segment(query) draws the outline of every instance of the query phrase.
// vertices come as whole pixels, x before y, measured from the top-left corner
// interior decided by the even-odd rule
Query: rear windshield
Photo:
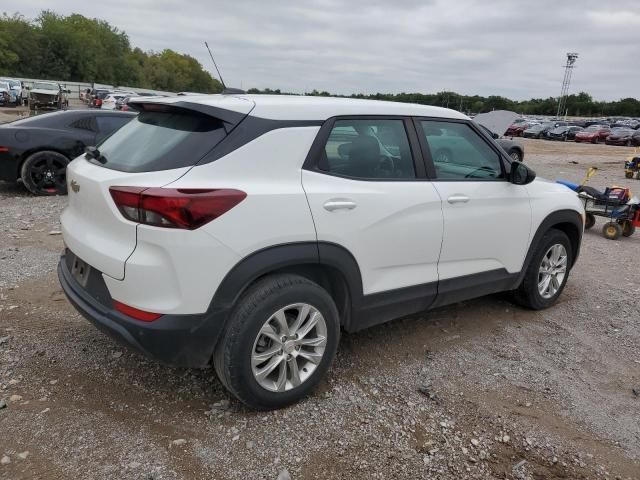
[[[186,110],[175,110],[170,112],[142,112],[98,146],[99,158],[90,161],[111,169],[127,172],[144,172],[165,170],[194,165],[227,135],[221,121],[213,117]]]

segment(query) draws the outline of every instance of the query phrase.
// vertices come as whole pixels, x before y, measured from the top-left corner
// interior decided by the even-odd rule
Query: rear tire
[[[634,175],[632,171],[626,171],[625,174],[625,178],[630,179],[632,179]]]
[[[289,274],[280,274],[265,277],[249,288],[238,302],[229,319],[228,325],[216,349],[214,360],[215,369],[223,385],[238,399],[249,407],[259,410],[277,409],[295,403],[310,393],[326,373],[336,353],[340,334],[340,325],[338,311],[330,295],[319,285],[301,276]],[[305,327],[314,317],[318,325],[305,332]],[[273,361],[276,366],[265,376],[261,375]],[[315,340],[318,345],[310,346],[296,343]],[[296,321],[301,318],[300,323],[296,329]],[[324,342],[317,341],[324,337]],[[282,324],[283,318],[287,327]]]
[[[604,237],[610,240],[616,240],[622,235],[623,231],[622,226],[615,222],[609,222],[604,225],[602,229],[602,233]]]
[[[547,308],[555,302],[562,292],[568,279],[573,259],[573,253],[569,239],[564,232],[551,228],[542,238],[531,258],[521,285],[513,293],[515,302],[529,309],[538,310]],[[552,286],[553,292],[546,290],[544,294],[539,290],[545,286],[542,282],[546,281],[546,276],[549,271],[557,272],[547,284]],[[555,260],[554,251],[565,252]],[[560,275],[561,266],[564,265],[564,274]],[[552,262],[553,266],[549,265],[550,255]]]
[[[518,149],[512,149],[509,151],[509,155],[511,159],[515,161],[521,162],[523,161],[522,154]]]
[[[630,220],[625,220],[619,223],[622,229],[622,236],[627,237],[628,237],[632,236],[635,232],[636,228]]]
[[[596,220],[595,216],[591,213],[586,213],[585,224],[585,230],[587,230],[591,228],[595,225]]]
[[[53,151],[41,151],[32,154],[23,163],[21,169],[21,178],[26,188],[35,195],[42,196],[63,195],[67,195],[66,172],[66,168],[70,160],[60,153]]]

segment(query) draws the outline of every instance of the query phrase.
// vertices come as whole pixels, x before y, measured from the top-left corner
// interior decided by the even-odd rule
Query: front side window
[[[397,119],[346,119],[336,121],[326,143],[318,168],[329,173],[363,179],[410,179],[416,177],[414,164],[408,139],[403,120]]]
[[[503,174],[500,156],[482,139],[478,133],[465,123],[459,123],[427,120],[420,122],[422,132],[418,132],[424,136],[434,164],[437,178],[442,179],[459,180],[497,179],[503,178]]]

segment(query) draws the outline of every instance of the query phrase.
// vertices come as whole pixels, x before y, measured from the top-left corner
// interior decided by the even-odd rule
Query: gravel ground
[[[186,370],[161,366],[121,347],[83,320],[68,304],[56,281],[55,266],[62,244],[57,220],[66,198],[34,198],[17,186],[0,183],[0,330],[0,478],[185,479],[359,479],[420,478],[535,479],[640,478],[640,269],[640,235],[616,241],[605,240],[599,233],[601,222],[585,234],[581,257],[559,302],[549,310],[534,313],[514,306],[501,294],[418,315],[343,337],[335,364],[315,395],[288,409],[267,413],[249,412],[225,393],[212,370]],[[623,178],[622,163],[631,149],[525,140],[526,160],[541,176],[579,181],[589,165],[601,168],[591,185],[621,184],[640,190],[640,182]]]

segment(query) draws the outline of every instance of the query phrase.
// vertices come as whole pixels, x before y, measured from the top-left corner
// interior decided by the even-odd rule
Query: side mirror
[[[511,164],[511,168],[510,172],[509,179],[512,184],[519,185],[525,185],[531,183],[536,177],[536,173],[522,162],[514,161]]]

